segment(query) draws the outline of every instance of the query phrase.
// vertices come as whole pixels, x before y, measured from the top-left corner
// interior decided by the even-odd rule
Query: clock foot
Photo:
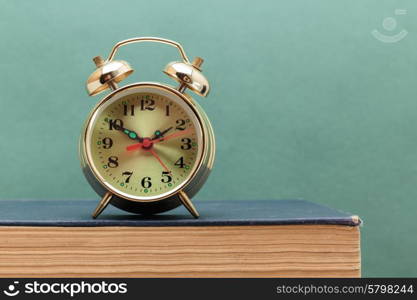
[[[92,215],[92,218],[97,218],[107,206],[109,203],[113,195],[112,193],[108,192],[103,196],[103,197],[98,205],[94,211]]]
[[[192,203],[190,199],[185,192],[181,191],[179,191],[179,198],[182,203],[187,209],[194,217],[195,218],[199,218],[199,214],[196,209]]]

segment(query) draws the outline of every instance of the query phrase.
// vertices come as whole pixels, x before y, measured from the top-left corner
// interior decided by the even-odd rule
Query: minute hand
[[[156,143],[164,140],[164,141],[180,136],[188,133],[191,132],[191,129],[189,129],[179,132],[174,133],[165,137],[163,137],[153,140],[153,143]]]
[[[156,131],[159,133],[157,136],[155,132],[155,137],[152,138],[152,140],[157,140],[155,139],[161,138],[168,132],[172,129],[174,128],[172,126],[170,127],[165,130],[161,132],[159,131],[160,132]]]

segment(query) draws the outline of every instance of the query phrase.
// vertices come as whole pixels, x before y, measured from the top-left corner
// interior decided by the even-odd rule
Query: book
[[[90,200],[65,201],[61,200],[52,201],[22,200],[18,201],[0,201],[0,277],[294,277],[359,277],[361,273],[360,238],[360,219],[356,216],[304,200],[226,201],[196,201],[195,204],[201,215],[200,219],[193,219],[183,207],[159,215],[147,216],[130,214],[109,206],[98,219],[92,219],[90,215],[98,202]]]

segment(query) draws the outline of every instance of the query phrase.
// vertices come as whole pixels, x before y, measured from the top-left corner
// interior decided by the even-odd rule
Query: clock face
[[[88,121],[86,136],[86,150],[87,158],[97,178],[112,192],[127,199],[141,201],[151,201],[167,197],[182,188],[194,174],[201,160],[203,146],[202,129],[198,118],[191,106],[178,95],[166,88],[153,86],[136,86],[121,91],[100,103]]]

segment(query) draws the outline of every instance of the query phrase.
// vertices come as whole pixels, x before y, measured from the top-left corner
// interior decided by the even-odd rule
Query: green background
[[[363,276],[417,276],[415,253],[417,249],[417,179],[416,92],[417,68],[417,1],[346,0],[222,1],[32,1],[0,0],[0,107],[1,111],[0,126],[0,199],[74,199],[97,198],[86,182],[80,170],[77,153],[77,138],[87,114],[100,97],[90,98],[85,91],[85,81],[94,68],[91,58],[97,55],[106,56],[117,41],[136,36],[160,36],[181,42],[190,57],[201,56],[205,59],[204,72],[211,82],[212,92],[207,99],[197,98],[210,116],[217,136],[217,159],[214,171],[207,184],[197,197],[201,201],[206,200],[303,198],[357,214],[364,220],[362,236]],[[137,72],[124,82],[151,81],[174,83],[161,72],[166,63],[178,59],[178,53],[172,47],[147,44],[122,48],[116,56],[130,62]],[[391,36],[404,29],[410,33],[398,43],[383,43],[370,35],[373,28]],[[398,23],[397,28],[391,32],[384,30],[381,23],[387,17],[394,17]],[[394,15],[395,8],[407,9],[407,15]]]

